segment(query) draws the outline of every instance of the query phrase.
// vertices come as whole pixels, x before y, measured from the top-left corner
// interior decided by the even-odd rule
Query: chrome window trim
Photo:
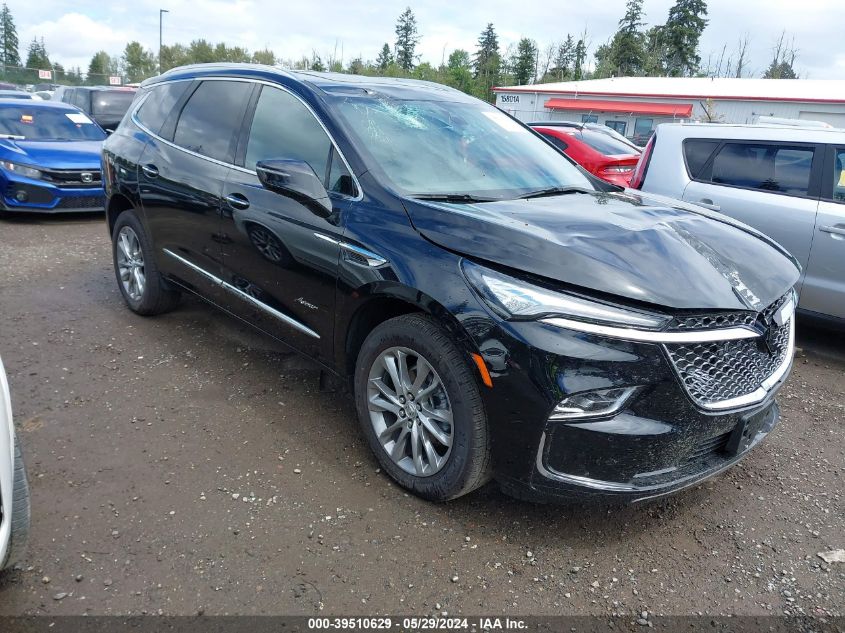
[[[276,309],[271,307],[216,276],[197,265],[166,248],[161,249],[167,255],[174,258],[178,261],[207,278],[217,285],[230,292],[288,325],[314,338],[319,339],[321,338],[319,334],[295,319]]]
[[[199,77],[185,78],[161,81],[149,87],[147,94],[143,97],[132,111],[131,118],[133,123],[156,140],[188,154],[244,173],[251,174],[257,177],[257,171],[209,157],[180,146],[152,132],[141,123],[137,117],[138,111],[156,86],[171,83],[190,81],[233,81],[265,85],[286,92],[298,100],[316,120],[327,136],[336,153],[341,159],[355,184],[357,193],[354,197],[339,193],[329,191],[329,196],[334,195],[350,201],[361,201],[363,197],[363,190],[352,168],[330,132],[308,103],[295,93],[285,86],[265,80],[238,77],[213,76],[209,77]]]

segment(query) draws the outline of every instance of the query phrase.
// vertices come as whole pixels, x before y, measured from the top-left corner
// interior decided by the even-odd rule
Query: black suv
[[[763,236],[720,215],[675,201],[656,200],[593,180],[530,129],[491,106],[452,89],[425,82],[284,71],[252,65],[200,65],[173,70],[144,83],[130,112],[102,150],[108,221],[118,285],[130,309],[145,316],[173,309],[181,292],[190,291],[298,350],[351,385],[363,431],[384,470],[403,486],[428,499],[445,500],[465,494],[494,477],[505,490],[523,497],[551,499],[585,492],[637,501],[686,487],[733,464],[772,430],[779,415],[773,396],[792,366],[797,265],[781,248]]]
[[[59,96],[59,100],[78,107],[92,118],[105,130],[112,131],[116,128],[134,100],[136,90],[132,88],[120,87],[94,86],[96,87],[72,87],[64,88]]]

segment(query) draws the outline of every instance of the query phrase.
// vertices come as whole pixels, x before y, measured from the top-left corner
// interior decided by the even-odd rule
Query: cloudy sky
[[[395,21],[409,1],[313,0],[136,0],[127,3],[96,0],[7,0],[17,24],[24,59],[27,43],[35,36],[44,38],[51,58],[67,67],[80,66],[84,72],[93,53],[101,48],[112,54],[120,54],[126,42],[134,39],[157,51],[159,8],[168,9],[164,23],[164,43],[184,42],[199,38],[243,46],[251,50],[269,47],[281,58],[297,58],[314,50],[325,59],[336,49],[346,61],[358,56],[374,60],[383,42],[393,42]],[[453,0],[415,0],[411,5],[416,14],[421,37],[419,53],[435,65],[455,47],[474,51],[475,41],[487,22],[494,22],[503,48],[524,36],[534,38],[541,46],[586,30],[591,53],[612,34],[624,10],[624,0],[585,2],[581,0],[487,0],[480,2]],[[701,57],[716,56],[726,43],[731,51],[744,34],[750,36],[751,71],[759,76],[767,65],[774,42],[785,29],[799,50],[797,69],[803,78],[845,78],[845,39],[842,35],[843,10],[837,0],[708,0],[710,22],[701,41]],[[664,22],[673,0],[645,0],[646,21],[651,24]]]

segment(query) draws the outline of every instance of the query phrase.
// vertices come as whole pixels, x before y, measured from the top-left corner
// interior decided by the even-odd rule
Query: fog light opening
[[[28,195],[26,191],[22,190],[17,190],[15,193],[15,199],[19,202],[26,202],[28,199]]]
[[[629,401],[642,387],[637,386],[629,387],[593,390],[574,394],[563,399],[554,409],[548,420],[566,420],[593,417],[600,417],[614,414],[622,410]]]

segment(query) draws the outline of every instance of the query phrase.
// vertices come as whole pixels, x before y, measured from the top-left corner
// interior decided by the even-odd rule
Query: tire
[[[10,539],[5,558],[0,569],[5,569],[22,560],[26,552],[30,527],[31,510],[29,489],[26,472],[19,440],[15,435],[15,451],[13,497]]]
[[[140,220],[133,210],[126,210],[118,217],[115,223],[112,236],[112,247],[114,270],[120,291],[128,307],[135,313],[145,316],[158,315],[172,310],[178,303],[181,293],[160,274],[155,261],[153,248]],[[126,283],[121,270],[127,267],[139,269],[144,283],[139,285],[134,273],[129,273]],[[128,240],[130,254],[124,247],[124,236]]]
[[[382,467],[397,483],[420,497],[433,501],[444,501],[464,495],[486,483],[491,475],[490,439],[486,416],[475,374],[449,334],[431,318],[416,313],[389,319],[374,329],[363,343],[356,362],[354,388],[358,417],[367,440]],[[408,389],[396,388],[387,364],[397,368],[405,354],[405,384],[415,383]],[[425,377],[419,387],[414,387],[421,371]],[[405,391],[407,399],[402,399],[400,409],[399,391]],[[438,439],[450,439],[449,444],[441,443]],[[418,401],[410,397],[418,393]]]

